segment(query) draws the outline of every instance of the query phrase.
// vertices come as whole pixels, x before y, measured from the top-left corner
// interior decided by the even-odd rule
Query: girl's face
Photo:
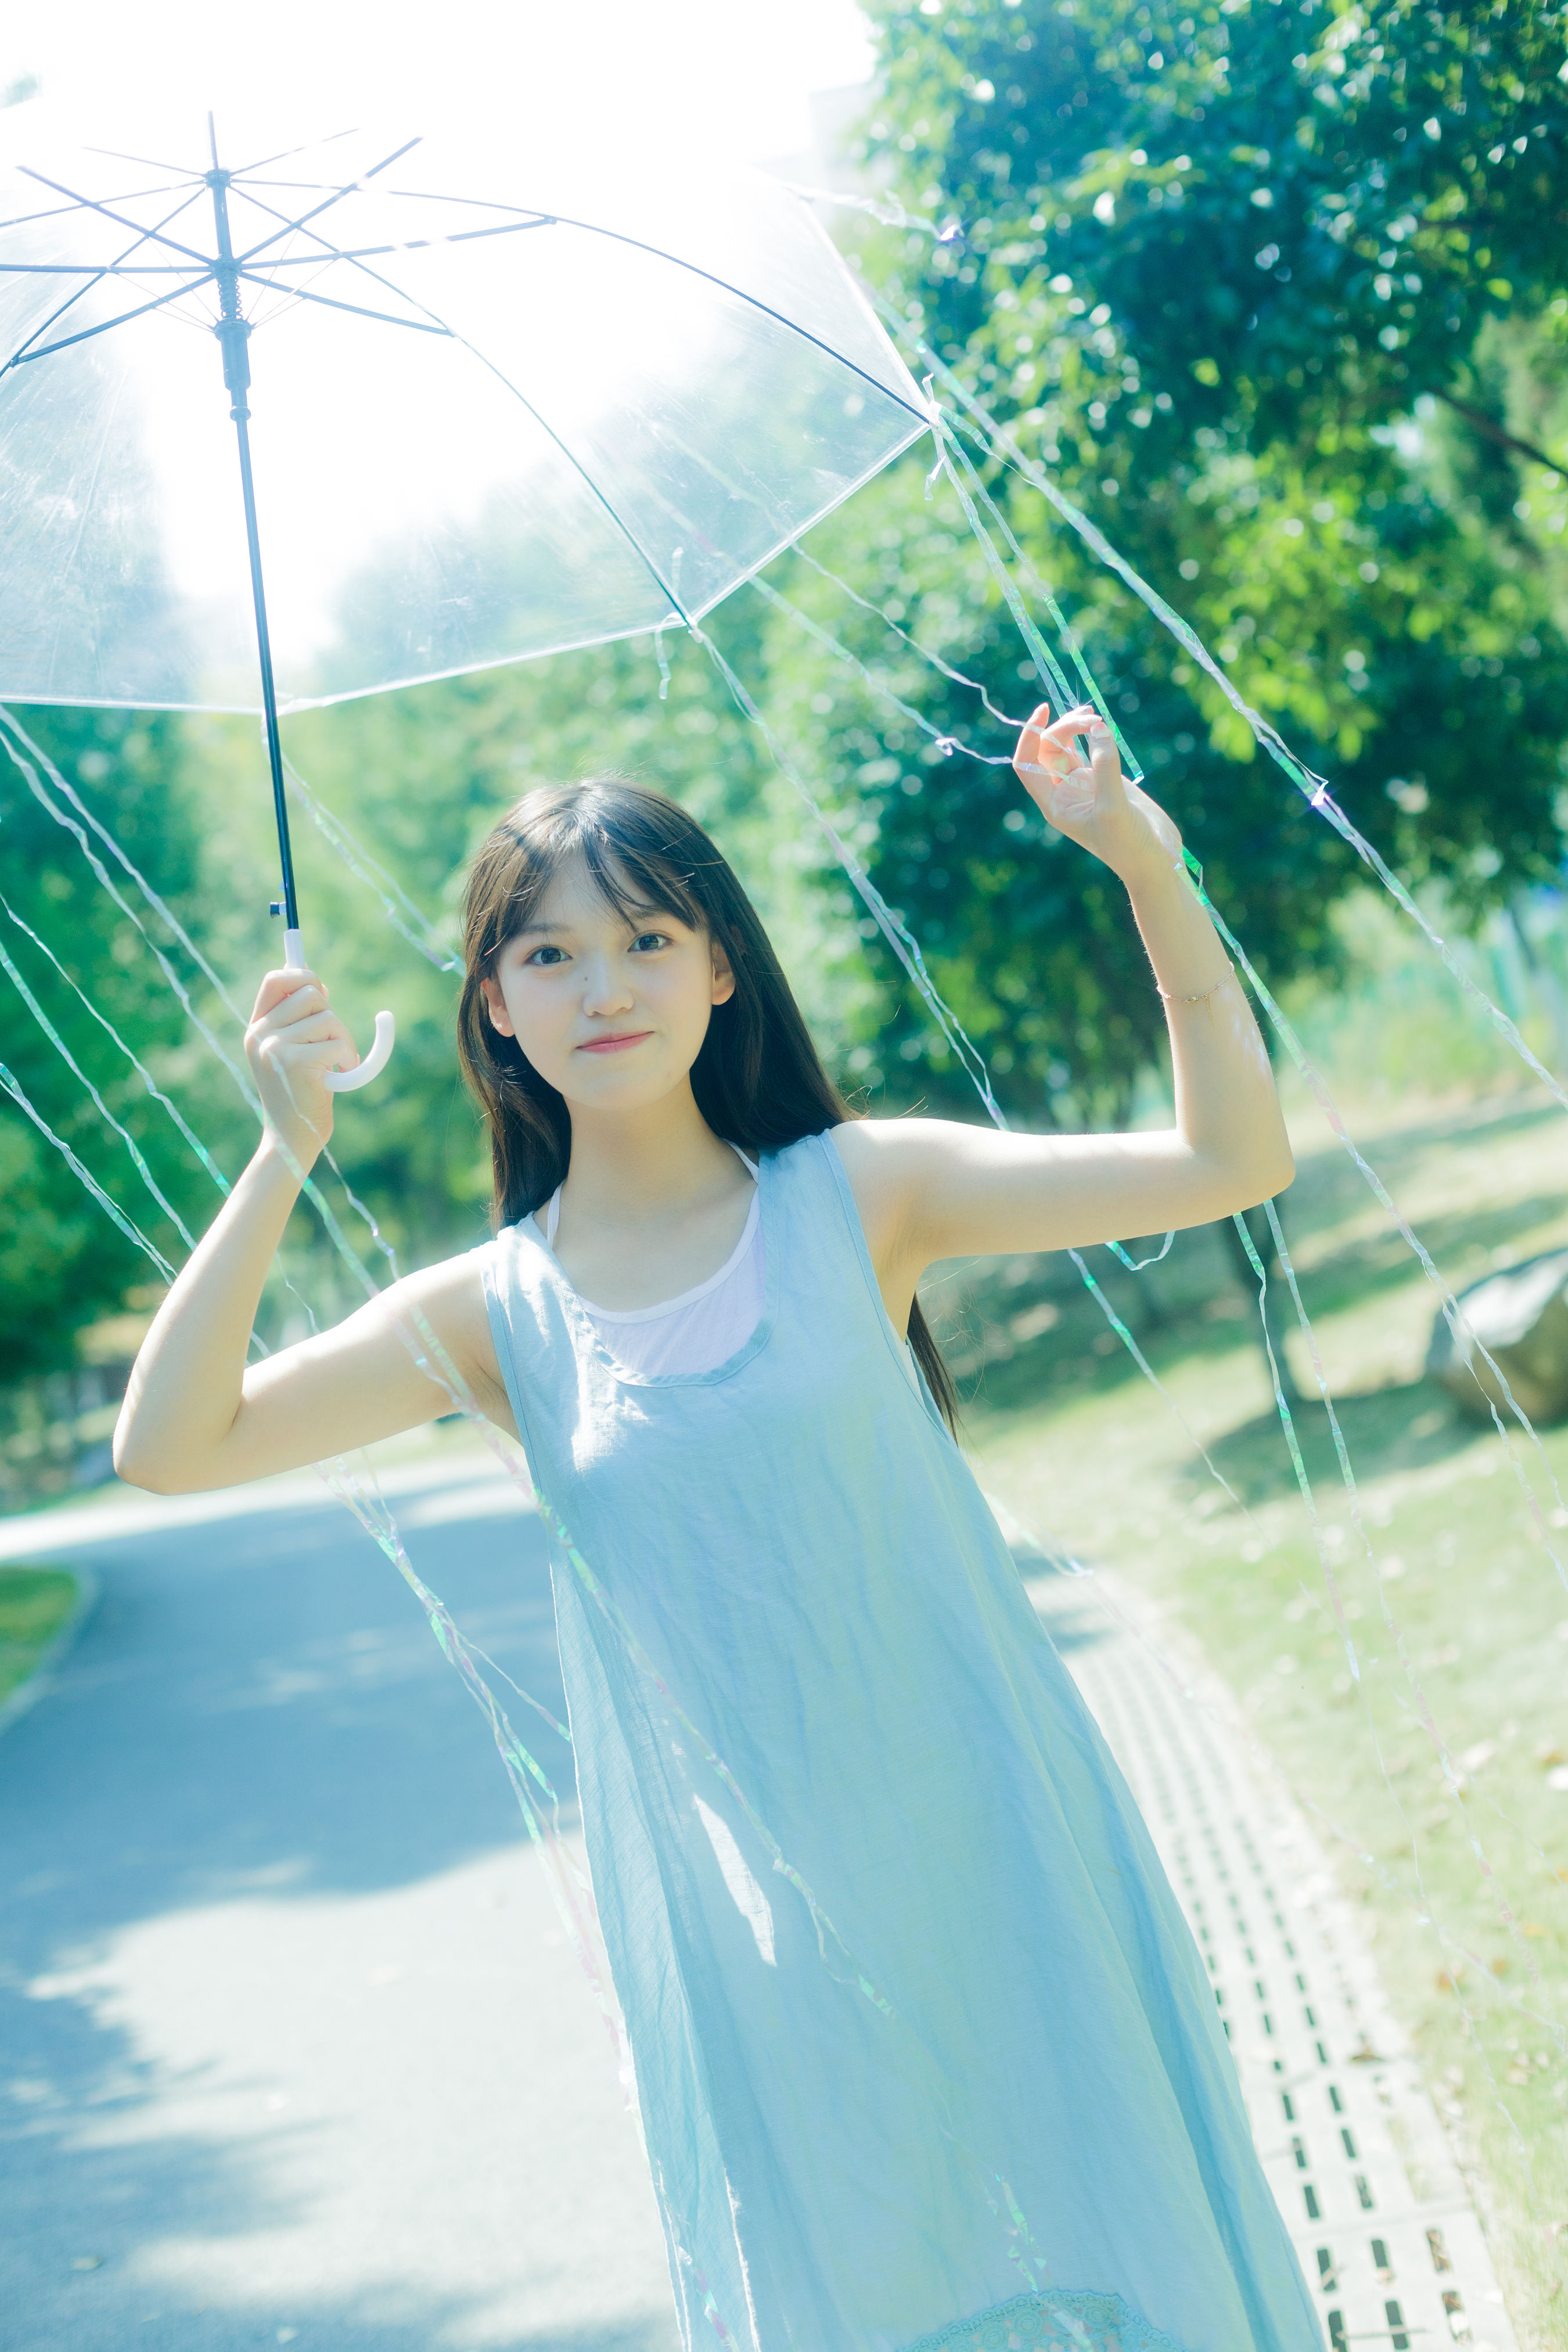
[[[531,1066],[574,1107],[625,1112],[651,1105],[685,1083],[707,1033],[711,1010],[733,994],[734,979],[722,952],[706,935],[660,908],[637,907],[625,917],[600,896],[583,859],[562,867],[526,928],[508,940],[497,956],[494,976],[481,982],[490,1021],[500,1034],[515,1038]]]

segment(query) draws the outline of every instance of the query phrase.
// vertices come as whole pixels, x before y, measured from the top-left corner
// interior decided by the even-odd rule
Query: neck
[[[688,1080],[669,1097],[632,1113],[595,1113],[573,1106],[570,1169],[563,1189],[577,1215],[609,1223],[637,1223],[679,1213],[744,1177],[731,1146],[717,1138],[702,1118]]]

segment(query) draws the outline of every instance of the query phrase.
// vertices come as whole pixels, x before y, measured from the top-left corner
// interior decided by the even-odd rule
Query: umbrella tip
[[[207,111],[207,125],[212,163],[215,170],[218,168],[218,157],[216,144],[215,117],[212,110]]]

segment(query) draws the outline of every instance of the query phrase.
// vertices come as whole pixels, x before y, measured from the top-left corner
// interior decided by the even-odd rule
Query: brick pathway
[[[1209,1966],[1262,2161],[1309,2278],[1317,2284],[1327,2339],[1334,2351],[1433,2352],[1455,2343],[1476,2352],[1518,2352],[1480,2224],[1407,2040],[1389,2011],[1359,1920],[1338,1891],[1305,1816],[1255,1773],[1247,1734],[1226,1693],[1215,1686],[1188,1697],[1170,1671],[1170,1651],[1145,1637],[1136,1601],[1110,1576],[1070,1573],[992,1499],[1035,1600],[1129,1781]]]

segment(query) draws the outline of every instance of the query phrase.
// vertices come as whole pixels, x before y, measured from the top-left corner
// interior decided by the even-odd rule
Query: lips
[[[592,1054],[606,1054],[624,1050],[640,1044],[654,1033],[648,1032],[621,1034],[586,1041],[575,1050]]]

